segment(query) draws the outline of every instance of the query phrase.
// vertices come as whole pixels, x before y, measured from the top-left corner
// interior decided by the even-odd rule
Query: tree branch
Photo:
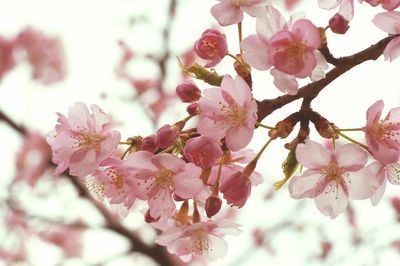
[[[375,60],[381,56],[388,43],[393,39],[400,35],[392,35],[381,40],[375,44],[353,55],[337,59],[337,66],[327,73],[325,78],[315,82],[306,85],[299,89],[297,95],[286,95],[271,99],[265,99],[258,102],[258,122],[261,122],[266,117],[276,110],[300,98],[307,98],[307,102],[309,103],[329,84],[344,73],[356,66],[368,60]]]

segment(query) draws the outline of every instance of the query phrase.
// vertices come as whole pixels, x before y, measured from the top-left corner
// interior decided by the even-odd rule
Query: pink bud
[[[187,111],[189,115],[195,116],[199,114],[200,112],[197,101],[196,103],[193,103],[189,105],[188,106],[186,110]]]
[[[160,217],[156,219],[151,216],[150,214],[150,210],[147,210],[144,216],[145,220],[146,223],[150,223],[157,222],[160,218]]]
[[[154,153],[158,148],[158,147],[155,143],[155,135],[151,135],[144,138],[143,139],[141,146],[141,150],[146,151],[150,151],[148,152]]]
[[[200,137],[193,138],[187,141],[184,150],[184,154],[187,160],[203,168],[208,168],[215,164],[220,157],[221,157],[223,153],[221,148],[218,142],[206,136],[198,136]]]
[[[178,138],[179,134],[176,128],[177,127],[174,127],[169,125],[165,125],[159,129],[156,134],[155,139],[155,144],[161,148],[167,148],[175,144],[176,139]]]
[[[345,34],[346,32],[349,28],[349,21],[344,18],[341,14],[337,13],[329,20],[329,27],[331,28],[332,32],[339,34]]]
[[[188,103],[197,101],[199,100],[201,96],[201,92],[199,88],[192,82],[190,81],[186,81],[186,82],[179,84],[176,88],[176,93],[178,97],[182,100],[182,102]]]
[[[240,208],[243,207],[251,193],[251,188],[252,184],[248,177],[241,172],[237,172],[228,178],[230,179],[221,184],[220,191],[223,193],[224,197],[231,206],[236,206]]]
[[[211,195],[211,196],[207,198],[206,202],[204,207],[208,218],[210,218],[217,214],[220,210],[221,209],[222,201],[217,195]]]
[[[204,32],[199,40],[195,43],[194,48],[196,54],[200,57],[207,60],[212,60],[206,64],[205,67],[213,67],[219,63],[222,59],[228,52],[226,36],[218,31],[213,29],[209,29]]]

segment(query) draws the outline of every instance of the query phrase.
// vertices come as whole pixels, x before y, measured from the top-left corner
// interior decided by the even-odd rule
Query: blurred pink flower
[[[81,241],[82,233],[82,229],[76,226],[73,225],[69,226],[64,226],[48,228],[47,230],[43,231],[38,234],[42,240],[49,242],[57,246],[63,250],[65,257],[69,258],[73,257],[77,257],[81,256],[82,248]]]
[[[53,131],[49,133],[47,140],[51,147],[53,152],[52,161],[58,165],[56,169],[56,174],[62,173],[65,169],[69,167],[71,175],[83,177],[95,171],[102,162],[113,154],[116,150],[120,140],[120,133],[116,131],[112,130],[111,118],[106,114],[96,105],[90,105],[93,112],[91,115],[86,105],[80,102],[76,102],[73,106],[69,108],[68,118],[58,112],[58,123]]]
[[[400,12],[394,11],[390,11],[388,12],[380,13],[375,16],[372,21],[379,28],[385,32],[391,34],[400,34]],[[389,60],[392,61],[396,59],[396,58],[400,56],[400,37],[398,37],[393,39],[389,42],[385,48],[384,53],[385,60]]]
[[[199,40],[195,42],[194,49],[195,53],[200,57],[207,60],[211,60],[204,67],[214,67],[227,55],[228,51],[226,36],[218,31],[213,29],[209,29],[204,32]]]
[[[176,194],[183,199],[187,199],[197,195],[203,187],[202,181],[200,180],[201,168],[198,167],[191,163],[187,163],[171,154],[164,153],[155,155],[146,151],[131,153],[127,158],[126,166],[132,173],[133,179],[126,180],[128,184],[134,183],[137,188],[137,195],[142,199],[148,199],[150,211],[150,216],[156,219],[160,217],[164,218],[171,216],[175,208],[175,204],[172,198],[172,193]]]
[[[0,37],[0,80],[2,79],[4,75],[12,69],[13,69],[16,63],[14,57],[14,53],[15,43],[14,41],[10,41],[2,37]]]
[[[252,96],[251,90],[245,81],[239,75],[234,79],[227,74],[223,79],[220,88],[213,88],[204,90],[204,96],[200,98],[199,105],[201,112],[198,127],[198,132],[203,135],[209,136],[217,140],[219,140],[225,137],[225,142],[228,148],[234,151],[244,148],[250,141],[253,136],[254,130],[254,126],[257,120],[257,105]]]
[[[399,159],[400,151],[400,107],[392,109],[390,111],[384,120],[380,120],[384,104],[382,100],[379,100],[370,107],[367,111],[367,122],[365,128],[364,127],[366,141],[369,149],[374,157],[379,161],[386,164],[395,162]]]
[[[354,144],[348,144],[340,146],[333,150],[326,148],[320,144],[310,140],[306,140],[305,144],[298,144],[296,151],[296,158],[304,167],[309,168],[300,176],[295,176],[290,180],[289,189],[291,196],[296,199],[308,197],[309,198],[314,198],[316,206],[324,215],[329,216],[333,219],[345,210],[348,204],[348,197],[355,199],[366,199],[370,197],[376,188],[375,178],[365,166],[369,157],[366,152]]]
[[[16,44],[19,48],[24,50],[26,54],[29,64],[33,67],[32,79],[38,80],[44,84],[51,84],[63,80],[66,75],[66,70],[64,52],[58,39],[54,38],[49,38],[40,32],[31,28],[27,28],[17,36]]]
[[[211,8],[211,13],[221,26],[226,26],[239,23],[243,20],[243,12],[245,12],[251,16],[256,17],[259,12],[269,1],[263,0],[217,0],[221,2]]]
[[[34,132],[29,132],[25,137],[22,146],[18,152],[16,158],[16,167],[17,171],[16,176],[16,180],[23,180],[27,182],[31,186],[35,185],[38,179],[45,171],[49,166],[50,161],[51,157],[51,149],[45,138],[41,134]]]
[[[237,224],[229,221],[215,221],[207,220],[209,221],[195,223],[190,225],[186,225],[181,227],[171,227],[164,232],[155,240],[160,245],[166,246],[169,252],[178,256],[187,261],[191,260],[193,256],[206,256],[209,260],[214,261],[225,256],[227,253],[228,246],[226,242],[222,237],[227,234],[239,234],[240,232]]]
[[[379,5],[381,4],[383,8],[390,11],[391,10],[393,10],[400,6],[400,0],[358,0],[361,2],[365,2],[369,4],[374,7]]]

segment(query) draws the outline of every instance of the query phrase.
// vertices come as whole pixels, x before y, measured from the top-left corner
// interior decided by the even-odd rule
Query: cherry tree
[[[78,98],[65,104],[69,108],[46,110],[57,114],[47,121],[45,130],[35,130],[34,124],[23,124],[5,108],[0,107],[0,119],[8,134],[18,135],[22,143],[15,153],[15,175],[4,186],[1,217],[4,228],[4,245],[0,245],[0,257],[4,265],[103,265],[154,265],[259,265],[267,258],[272,263],[297,265],[326,263],[386,265],[398,259],[400,237],[394,234],[400,215],[400,198],[391,195],[400,183],[400,106],[383,104],[399,102],[368,86],[368,82],[391,79],[389,91],[396,91],[397,78],[378,70],[344,88],[335,87],[336,80],[345,79],[347,83],[359,69],[385,64],[394,69],[400,52],[400,1],[322,0],[305,3],[301,1],[237,0],[205,1],[201,4],[209,19],[209,26],[200,30],[189,45],[177,51],[172,47],[179,37],[174,31],[181,14],[196,13],[195,7],[176,0],[165,1],[164,19],[157,30],[161,40],[161,51],[142,51],[124,36],[113,42],[120,58],[110,74],[116,83],[129,89],[128,97],[106,89],[88,104]],[[0,37],[0,74],[3,84],[25,65],[30,65],[32,83],[50,87],[68,78],[68,49],[64,53],[63,42],[29,25],[13,35]],[[360,49],[352,47],[353,34],[372,31],[376,35],[371,43],[359,42]],[[147,27],[151,22],[145,13],[129,18],[129,25]],[[86,240],[92,231],[116,233],[106,241]],[[103,244],[103,250],[112,250],[109,256],[94,252],[97,259],[87,259],[85,251]],[[60,252],[45,259],[38,258],[40,246],[56,248]],[[389,216],[382,227],[369,221],[383,213]],[[136,109],[113,112],[127,99]],[[336,55],[336,40],[341,40],[345,55]],[[356,102],[362,103],[363,110],[355,111]],[[112,238],[116,239],[121,248],[112,247]],[[139,74],[141,68],[155,75]],[[323,97],[331,86],[331,98]],[[348,251],[341,250],[344,237]],[[364,12],[372,15],[364,22]],[[141,123],[149,125],[147,131],[143,129]],[[369,256],[354,258],[367,252]],[[139,66],[137,73],[130,68]]]

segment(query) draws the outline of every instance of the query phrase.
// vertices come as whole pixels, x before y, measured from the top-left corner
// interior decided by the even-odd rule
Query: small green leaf
[[[284,179],[274,183],[274,188],[277,190],[281,188],[290,178],[295,172],[299,165],[295,155],[295,149],[294,149],[289,152],[287,157],[283,163],[282,166],[283,172],[285,176]]]

